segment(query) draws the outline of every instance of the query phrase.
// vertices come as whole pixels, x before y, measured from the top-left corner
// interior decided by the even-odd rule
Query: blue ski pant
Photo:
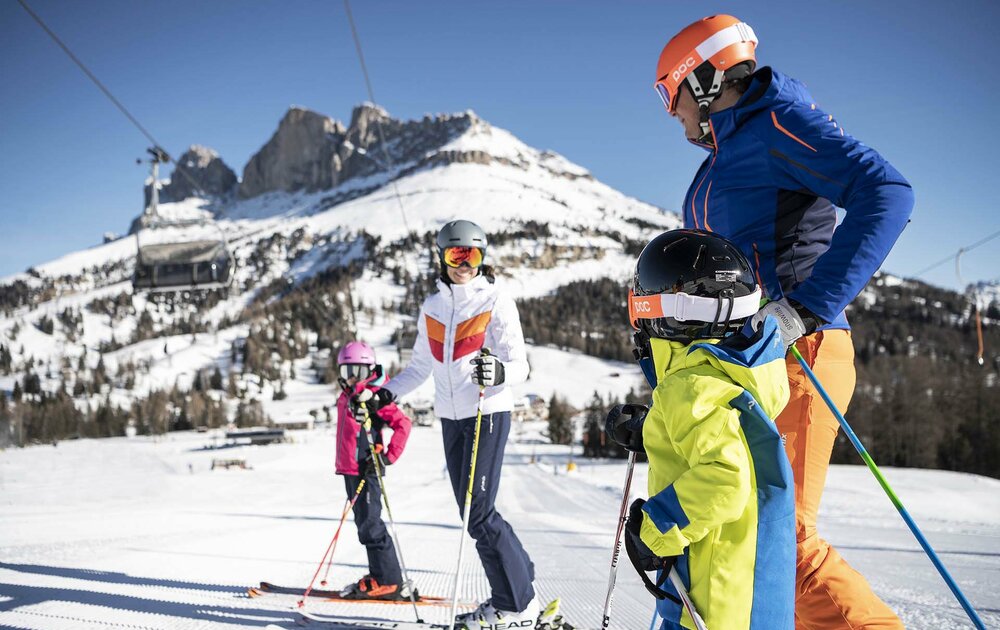
[[[511,418],[509,411],[483,415],[479,442],[471,508],[469,518],[469,534],[476,542],[476,547],[491,587],[493,605],[500,610],[520,612],[525,609],[533,597],[534,565],[511,527],[495,509],[495,501],[500,481],[504,452],[510,428]],[[442,419],[443,441],[448,470],[460,514],[464,506],[469,475],[476,417],[455,420]]]
[[[366,548],[369,565],[369,573],[380,585],[399,585],[404,583],[393,542],[381,517],[381,492],[376,474],[371,474],[366,479],[365,485],[353,508],[353,512],[359,540]],[[357,475],[343,475],[348,498],[353,498],[362,478]]]

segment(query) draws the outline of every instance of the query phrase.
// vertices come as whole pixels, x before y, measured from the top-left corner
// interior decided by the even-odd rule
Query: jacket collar
[[[710,115],[710,122],[715,141],[715,147],[691,140],[692,143],[711,152],[725,142],[749,119],[760,111],[773,109],[778,103],[797,101],[811,103],[812,97],[801,83],[776,71],[769,66],[765,66],[756,71],[752,76],[751,82],[747,90],[733,106]]]
[[[437,280],[437,285],[439,292],[446,296],[451,295],[457,300],[464,300],[484,290],[488,290],[491,285],[486,277],[481,273],[468,283],[462,285],[447,283],[440,279]]]

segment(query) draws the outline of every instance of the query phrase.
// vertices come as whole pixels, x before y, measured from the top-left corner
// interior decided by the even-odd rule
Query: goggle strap
[[[743,22],[739,22],[719,31],[708,38],[696,47],[695,51],[702,59],[707,60],[714,56],[726,48],[734,44],[746,42],[751,42],[756,46],[758,40],[751,26]]]
[[[694,296],[680,292],[669,294],[661,294],[650,296],[638,296],[630,295],[630,314],[633,319],[657,319],[667,317],[682,321],[717,322],[721,312],[722,297],[710,297]],[[731,303],[727,320],[745,318],[757,313],[762,292],[759,287],[749,295],[736,298],[727,298]]]

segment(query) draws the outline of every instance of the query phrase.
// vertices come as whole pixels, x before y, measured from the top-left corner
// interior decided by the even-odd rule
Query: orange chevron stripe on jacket
[[[427,330],[428,341],[432,355],[440,362],[443,362],[443,355],[444,343],[446,336],[446,329],[445,325],[428,315],[425,315],[425,319]]]
[[[482,349],[485,341],[486,330],[492,315],[492,311],[487,311],[458,324],[455,331],[455,341],[453,361]]]

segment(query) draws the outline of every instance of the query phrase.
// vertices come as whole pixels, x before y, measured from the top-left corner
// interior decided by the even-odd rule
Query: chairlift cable
[[[204,192],[187,172],[182,169],[175,159],[160,147],[163,147],[138,120],[112,93],[54,32],[28,4],[25,0],[18,0],[19,3],[32,18],[85,74],[107,97],[120,111],[153,145],[155,150],[161,151],[168,161],[175,165],[175,172],[180,172],[189,182],[197,192],[204,194]],[[154,187],[157,182],[153,182]]]
[[[913,279],[918,279],[926,273],[946,263],[960,255],[976,248],[1000,236],[1000,231],[996,231],[973,244],[959,249],[955,254],[951,254],[944,258],[932,264],[913,275]]]
[[[345,9],[361,68],[365,81],[370,102],[378,108],[368,70],[365,62],[362,48],[351,10],[349,0],[344,0]],[[387,149],[380,117],[376,117],[375,121],[382,155],[387,170],[391,170],[393,163]],[[402,216],[407,235],[410,233],[410,229],[402,200],[395,179],[390,181]]]

